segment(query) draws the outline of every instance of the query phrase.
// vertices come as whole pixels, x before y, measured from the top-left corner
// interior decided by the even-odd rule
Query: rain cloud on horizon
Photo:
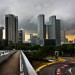
[[[4,21],[5,17],[5,14],[13,14],[17,16],[18,16],[19,20],[19,28],[23,28],[24,30],[28,32],[32,32],[36,33],[37,31],[37,16],[40,14],[44,14],[45,16],[46,22],[48,22],[49,17],[53,15],[56,15],[59,20],[60,18],[61,22],[61,27],[63,28],[61,28],[63,31],[64,27],[68,32],[68,30],[72,30],[74,29],[75,31],[75,0],[0,0],[0,26],[5,26],[5,21],[4,23],[5,19]]]

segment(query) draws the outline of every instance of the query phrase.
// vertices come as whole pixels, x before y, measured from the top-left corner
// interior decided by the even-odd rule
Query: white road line
[[[67,71],[69,71],[71,75],[72,75],[72,68],[71,68]]]

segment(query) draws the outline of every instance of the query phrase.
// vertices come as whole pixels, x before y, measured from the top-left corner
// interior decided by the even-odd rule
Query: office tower
[[[75,39],[73,41],[75,44]]]
[[[61,37],[60,26],[60,20],[58,19],[56,19],[56,44],[58,47],[61,43]]]
[[[34,45],[38,43],[38,37],[33,35],[32,34],[31,40],[30,40],[33,45],[34,43]]]
[[[66,33],[64,29],[64,43],[66,43]]]
[[[44,45],[44,39],[46,39],[46,27],[44,19],[44,15],[42,14],[38,16],[38,42],[40,45]]]
[[[56,39],[55,34],[56,36],[55,32],[56,34],[55,30],[56,22],[56,16],[52,16],[49,18],[49,22],[48,31],[48,39]]]
[[[32,39],[33,34],[30,34],[30,42]]]
[[[18,31],[19,35],[18,33],[19,37],[19,41],[18,39],[19,43],[24,43],[25,41],[25,33],[22,29]]]
[[[6,15],[5,16],[5,26],[6,38],[6,42],[7,44],[14,43],[18,43],[18,17],[14,15],[10,14]]]
[[[38,38],[42,39],[46,39],[46,28],[44,20],[44,15],[42,14],[38,16]]]
[[[4,43],[3,42],[3,31],[4,27],[0,27],[0,44]]]
[[[57,47],[59,45],[60,45],[61,42],[60,37],[60,20],[56,19],[56,16],[51,16],[49,19],[48,34],[48,39],[53,39],[57,42],[55,42]]]

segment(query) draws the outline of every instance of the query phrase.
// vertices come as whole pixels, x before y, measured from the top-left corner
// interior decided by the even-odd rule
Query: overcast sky
[[[61,27],[64,27],[64,24],[66,29],[67,27],[67,30],[71,30],[73,28],[75,31],[75,0],[0,0],[0,26],[5,26],[4,22],[5,14],[13,14],[19,17],[19,28],[23,28],[24,29],[28,32],[37,32],[37,16],[40,14],[45,14],[46,20],[46,22],[48,22],[48,18],[52,15],[56,15],[58,19],[61,19]]]

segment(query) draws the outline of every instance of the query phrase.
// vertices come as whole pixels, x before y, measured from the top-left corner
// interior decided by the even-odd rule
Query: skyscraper
[[[42,14],[38,16],[38,37],[41,39],[46,39],[46,28],[44,19],[44,15]]]
[[[48,39],[55,39],[56,42],[55,42],[57,46],[60,45],[61,42],[60,37],[60,20],[56,19],[56,18],[55,14],[53,17],[52,15],[49,19],[48,34]]]
[[[46,27],[44,19],[44,15],[42,14],[38,16],[38,35],[39,43],[40,45],[44,45],[44,39],[46,39]]]
[[[30,34],[30,42],[32,39],[33,34]]]
[[[56,24],[56,16],[51,16],[49,19],[49,24],[48,28],[49,26],[48,31],[48,39],[56,39],[56,35],[55,37],[56,33],[56,26],[55,28]]]
[[[18,31],[19,35],[19,41],[18,39],[19,43],[24,43],[25,41],[25,34],[23,30],[22,29]]]
[[[14,43],[18,43],[18,17],[14,15],[10,14],[6,15],[5,16],[5,28],[6,38],[6,42],[7,44]]]
[[[61,43],[61,37],[60,26],[60,20],[58,19],[56,19],[56,44],[58,47]]]
[[[31,40],[30,40],[32,44],[37,44],[37,40],[38,40],[37,36],[32,35],[31,38]]]
[[[3,31],[4,27],[0,27],[0,44],[2,44],[3,38]]]

